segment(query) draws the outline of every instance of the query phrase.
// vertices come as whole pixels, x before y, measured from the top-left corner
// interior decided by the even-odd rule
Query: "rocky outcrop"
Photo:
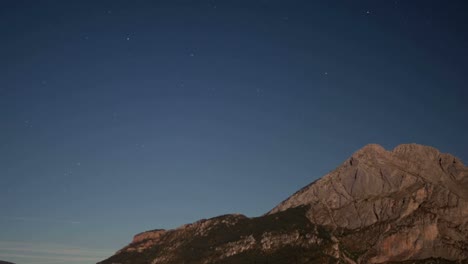
[[[156,229],[158,230],[153,230],[140,233],[134,236],[133,241],[132,239],[132,244],[137,243],[139,243],[145,240],[157,240],[161,235],[165,233],[165,230],[163,229]]]
[[[390,152],[378,145],[370,144],[356,152],[339,167],[322,178],[301,189],[262,217],[248,218],[242,215],[228,215],[203,220],[172,230],[155,230],[136,235],[130,245],[102,263],[162,263],[166,264],[173,263],[402,263],[410,260],[414,263],[468,263],[468,168],[457,158],[449,154],[441,153],[435,148],[414,144],[399,145]]]
[[[166,231],[162,229],[155,229],[157,230],[153,230],[140,233],[134,236],[134,237],[131,243],[127,246],[117,252],[117,254],[119,254],[125,252],[138,252],[140,253],[149,248],[153,246],[158,240]]]

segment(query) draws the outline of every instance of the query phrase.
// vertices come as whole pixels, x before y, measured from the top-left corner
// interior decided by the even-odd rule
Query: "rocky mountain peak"
[[[463,164],[459,159],[455,157],[450,154],[442,153],[440,151],[433,147],[412,143],[407,144],[402,144],[397,146],[392,150],[387,150],[380,145],[376,144],[369,144],[360,149],[353,154],[350,158],[362,159],[366,158],[370,159],[374,159],[383,158],[389,160],[402,160],[414,162],[418,162],[426,164],[433,161],[439,161],[440,157],[446,160],[455,161]]]
[[[439,150],[433,147],[414,143],[411,143],[407,144],[401,144],[395,147],[395,148],[391,151],[396,154],[409,155],[423,155],[427,157],[435,157],[440,154]]]
[[[378,144],[367,144],[369,145],[365,145],[365,146],[354,153],[353,156],[360,156],[365,155],[370,156],[378,154],[383,154],[388,152],[380,145]]]

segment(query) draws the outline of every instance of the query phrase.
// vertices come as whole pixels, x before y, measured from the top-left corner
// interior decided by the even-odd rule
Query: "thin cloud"
[[[24,242],[0,241],[0,259],[8,259],[11,261],[19,263],[41,264],[78,263],[82,264],[85,263],[95,263],[108,257],[114,253],[112,250],[96,250],[87,248],[50,244]]]
[[[84,262],[82,261],[91,262],[96,262],[102,260],[102,258],[94,257],[71,256],[46,256],[34,255],[18,254],[14,254],[6,253],[8,254],[0,253],[0,257],[5,258],[20,258],[24,259],[45,260],[49,260],[59,262]]]

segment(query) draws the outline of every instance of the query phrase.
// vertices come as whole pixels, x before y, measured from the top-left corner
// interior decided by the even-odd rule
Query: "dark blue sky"
[[[413,142],[433,146],[468,161],[468,87],[468,5],[461,1],[109,1],[7,1],[0,2],[0,212],[0,258],[25,264],[56,263],[94,263],[126,244],[135,233],[154,228],[173,228],[185,223],[235,211],[252,217],[264,213],[298,189],[333,169],[356,150],[368,143],[378,143],[389,149],[401,143]]]

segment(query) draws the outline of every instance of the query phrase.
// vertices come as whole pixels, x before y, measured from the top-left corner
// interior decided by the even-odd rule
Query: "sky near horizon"
[[[468,15],[468,4],[464,1],[270,1],[264,0],[218,1],[28,1],[5,0],[0,2],[0,226],[0,259],[21,264],[91,264],[108,257],[131,240],[134,234],[156,228],[171,228],[200,219],[232,212],[259,217],[295,191],[335,168],[355,151],[369,143],[377,143],[389,150],[402,143],[421,143],[451,153],[468,163]]]

